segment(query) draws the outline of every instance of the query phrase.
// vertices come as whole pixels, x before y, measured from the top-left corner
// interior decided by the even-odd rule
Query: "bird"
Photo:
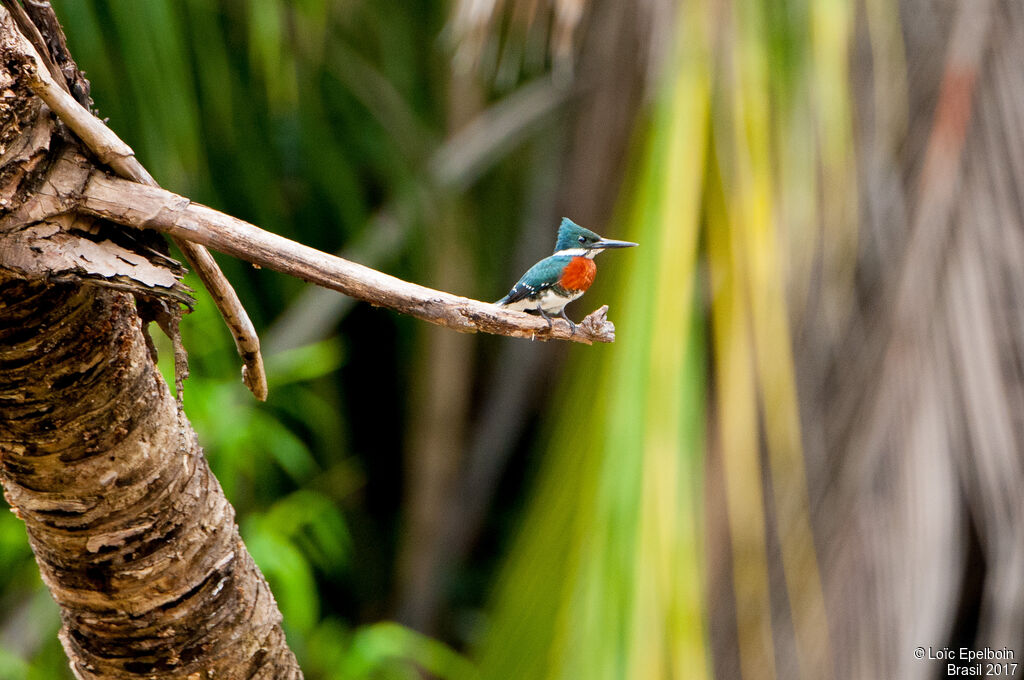
[[[561,219],[554,254],[541,260],[530,268],[511,289],[509,293],[493,304],[510,309],[537,313],[547,321],[549,330],[553,327],[551,314],[555,314],[568,322],[573,335],[576,331],[576,324],[566,315],[565,308],[568,303],[582,296],[592,283],[596,274],[595,256],[607,249],[635,247],[638,243],[606,239],[566,218]]]

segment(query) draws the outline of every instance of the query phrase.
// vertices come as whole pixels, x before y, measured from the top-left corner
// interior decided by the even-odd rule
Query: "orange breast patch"
[[[596,270],[596,264],[592,259],[585,257],[574,257],[566,267],[561,276],[559,283],[563,288],[573,291],[586,291],[590,286],[595,278]]]

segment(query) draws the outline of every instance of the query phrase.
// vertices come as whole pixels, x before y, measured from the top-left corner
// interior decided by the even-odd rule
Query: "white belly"
[[[539,308],[548,314],[555,314],[560,313],[565,306],[570,302],[582,296],[582,291],[571,293],[570,297],[559,296],[553,290],[549,289],[541,293],[539,297],[535,299],[523,299],[507,305],[507,308],[520,311],[535,310]]]

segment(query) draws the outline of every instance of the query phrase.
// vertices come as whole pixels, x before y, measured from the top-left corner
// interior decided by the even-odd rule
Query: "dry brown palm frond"
[[[840,677],[933,677],[934,665],[916,661],[910,652],[917,646],[1012,647],[1024,637],[1024,512],[1017,490],[1024,481],[1024,344],[1020,306],[1024,293],[1024,80],[1017,65],[1024,59],[1024,13],[1016,2],[965,3],[904,0],[899,4],[905,53],[886,52],[906,64],[861,63],[854,84],[860,106],[857,140],[864,211],[856,308],[838,342],[823,351],[831,356],[831,367],[803,384],[805,422],[822,424],[809,455],[821,474],[813,484],[821,544],[828,546],[823,562]],[[905,69],[906,117],[893,115],[891,91],[893,69]],[[810,320],[797,354],[819,355],[828,343]],[[869,27],[872,42],[879,37],[880,23]]]

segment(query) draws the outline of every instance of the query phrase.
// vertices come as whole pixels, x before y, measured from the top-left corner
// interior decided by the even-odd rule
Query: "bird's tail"
[[[506,304],[509,298],[509,295],[507,295],[502,298],[498,300],[491,304],[493,304],[498,306],[502,306]]]

